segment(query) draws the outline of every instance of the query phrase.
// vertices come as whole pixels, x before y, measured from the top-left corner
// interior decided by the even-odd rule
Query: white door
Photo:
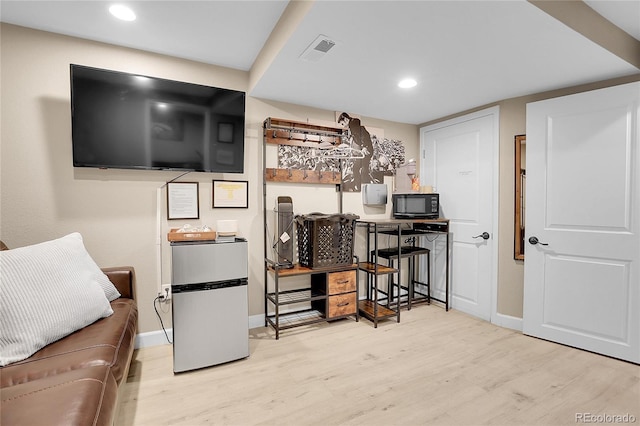
[[[420,177],[421,185],[432,185],[440,195],[441,216],[450,219],[451,307],[489,321],[495,313],[495,290],[497,286],[497,260],[498,142],[499,108],[494,107],[482,111],[422,128],[421,133],[421,164]],[[432,290],[436,297],[443,299],[445,286],[444,265],[445,242],[442,238],[435,241],[434,253],[435,267],[431,269],[435,275]]]
[[[640,165],[639,124],[640,82],[527,104],[527,179],[524,306],[523,331],[527,334],[634,362],[640,362]],[[536,237],[540,241],[536,245],[526,241]]]

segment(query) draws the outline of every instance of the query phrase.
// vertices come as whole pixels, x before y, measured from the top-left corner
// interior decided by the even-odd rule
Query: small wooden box
[[[356,270],[350,270],[348,271],[333,272],[328,274],[327,291],[329,295],[333,295],[350,292],[354,292],[356,289]]]
[[[212,241],[216,239],[216,231],[204,232],[199,231],[197,232],[176,232],[180,229],[174,227],[167,235],[168,241],[174,242],[179,241]]]
[[[356,292],[341,294],[328,297],[328,313],[327,318],[332,318],[355,314],[357,309]]]

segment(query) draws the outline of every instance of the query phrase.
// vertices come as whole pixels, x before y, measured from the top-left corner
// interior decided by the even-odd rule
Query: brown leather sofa
[[[133,354],[138,317],[138,311],[134,296],[135,273],[132,267],[102,269],[120,292],[122,297],[110,302],[114,313],[43,348],[27,359],[10,364],[0,368],[0,393],[1,397],[0,422],[3,426],[19,425],[112,425],[116,420],[119,396],[125,384]]]

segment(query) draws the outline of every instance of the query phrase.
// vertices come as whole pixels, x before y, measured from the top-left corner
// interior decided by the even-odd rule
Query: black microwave
[[[439,216],[439,194],[433,193],[407,193],[403,194],[392,194],[393,212],[393,218],[437,219]]]

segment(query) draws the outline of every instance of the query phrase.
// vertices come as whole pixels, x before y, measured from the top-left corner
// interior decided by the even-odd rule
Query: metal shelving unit
[[[373,321],[376,328],[378,321],[395,316],[400,322],[400,309],[405,306],[410,309],[413,303],[437,301],[443,303],[448,312],[449,304],[449,220],[442,218],[438,219],[381,219],[359,220],[355,223],[357,228],[365,228],[367,233],[366,246],[368,261],[359,263],[359,269],[368,274],[367,285],[367,298],[360,302],[360,313],[365,317]],[[427,283],[419,282],[414,271],[416,257],[420,255],[430,255],[430,250],[416,245],[402,246],[402,238],[409,236],[418,236],[432,234],[444,235],[446,240],[445,287],[445,299],[439,299],[432,295],[430,277]],[[384,234],[396,237],[398,242],[398,246],[382,249],[378,247],[378,234]],[[402,284],[401,278],[402,272],[401,259],[409,259],[408,282],[406,288]],[[395,274],[395,280],[389,275],[386,291],[380,288],[378,280],[379,276]],[[427,287],[427,293],[423,293],[414,289],[415,284]],[[390,265],[382,265],[378,263],[379,259],[386,259]],[[398,268],[393,267],[396,260]],[[409,229],[403,228],[409,225]]]
[[[368,261],[359,263],[359,269],[367,274],[367,283],[366,298],[359,301],[359,310],[361,315],[373,322],[375,328],[377,328],[378,322],[385,319],[395,317],[397,322],[400,322],[400,298],[397,299],[395,306],[392,305],[392,300],[386,297],[388,292],[393,292],[392,288],[401,281],[401,270],[377,263],[377,258],[373,253],[378,253],[378,223],[365,220],[357,220],[356,227],[366,227],[367,236],[366,240],[367,244]],[[387,291],[381,291],[379,284],[379,278],[382,276],[387,276]],[[374,234],[374,247],[372,252],[371,248],[369,235]],[[399,238],[400,234],[400,227],[396,226]],[[392,275],[396,275],[397,281],[392,280]],[[382,299],[387,299],[385,304],[381,303]],[[389,226],[384,226],[385,229],[389,229]],[[401,291],[398,284],[398,292]],[[384,295],[380,297],[381,292]]]
[[[281,331],[306,325],[351,317],[359,321],[359,313],[357,305],[358,295],[358,259],[354,256],[354,263],[322,268],[309,268],[296,263],[291,267],[287,267],[268,257],[268,237],[265,225],[264,241],[265,265],[264,279],[265,291],[265,326],[271,326],[275,331],[275,338],[279,339]],[[342,213],[341,173],[333,171],[319,171],[266,168],[266,144],[317,147],[321,144],[339,145],[342,141],[343,128],[322,126],[288,120],[267,117],[263,124],[263,192],[264,224],[267,224],[267,184],[336,184],[338,199],[338,211]],[[280,280],[295,276],[309,276],[309,284],[296,289],[281,290]],[[336,279],[345,275],[349,275],[348,282],[336,285]]]
[[[350,317],[354,317],[358,321],[359,315],[356,303],[358,296],[357,284],[358,276],[357,257],[356,263],[328,268],[309,268],[295,264],[292,268],[286,269],[280,268],[278,264],[268,259],[266,273],[273,278],[273,291],[265,291],[265,325],[273,327],[276,333],[276,339],[280,338],[280,331],[306,325]],[[311,282],[309,287],[280,291],[280,279],[299,275],[309,275]],[[354,282],[345,291],[331,292],[331,286],[333,275],[353,270],[353,278],[349,280]],[[332,314],[333,302],[333,297],[348,296],[352,294],[352,307],[346,307],[346,311],[342,314]],[[304,304],[303,308],[293,306],[297,304]],[[288,307],[292,309],[281,312]],[[336,303],[346,303],[341,300]],[[265,287],[269,282],[265,280]]]

